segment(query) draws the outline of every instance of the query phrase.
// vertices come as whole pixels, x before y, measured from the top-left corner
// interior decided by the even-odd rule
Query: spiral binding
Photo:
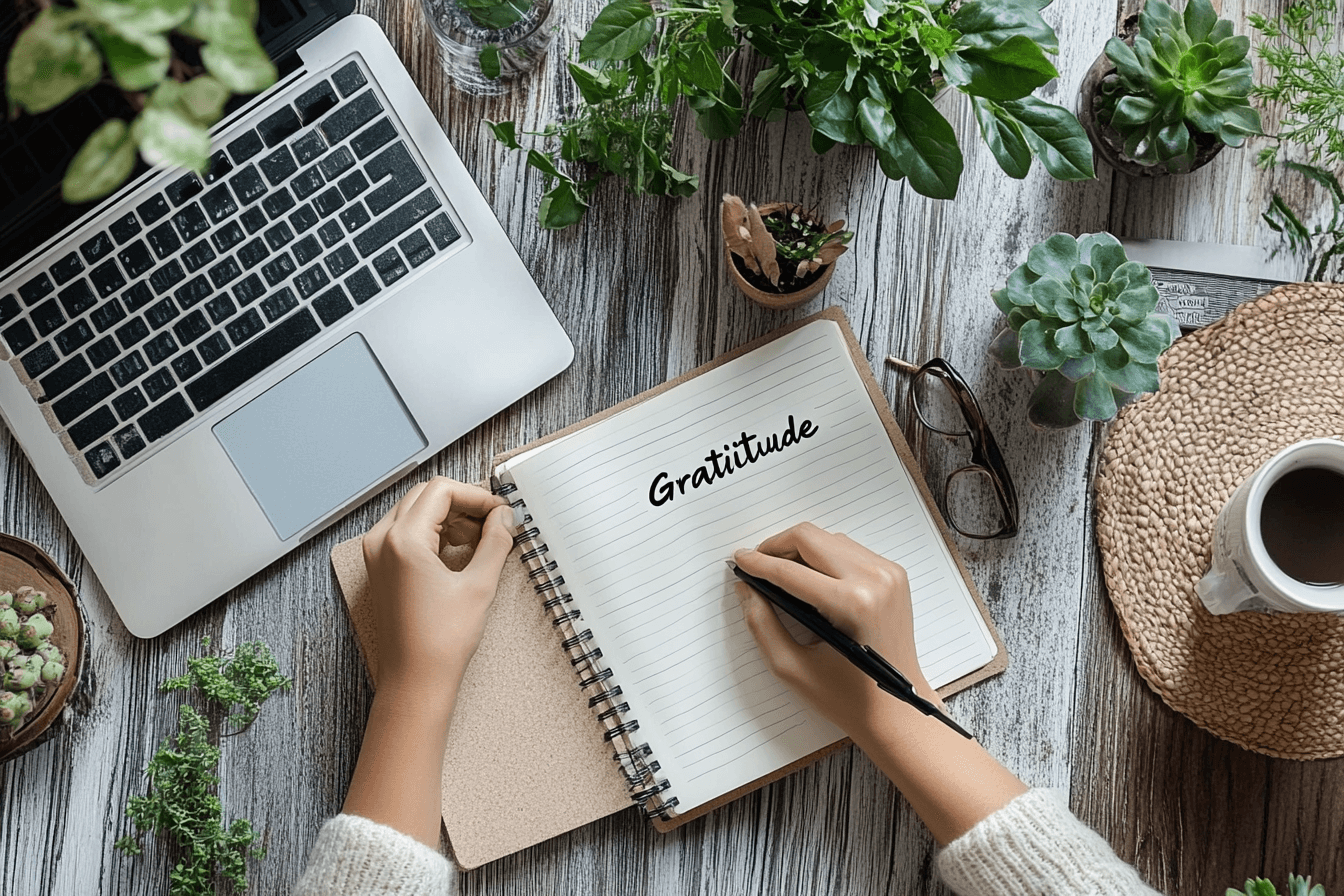
[[[562,638],[561,646],[568,656],[577,676],[580,689],[589,697],[588,703],[604,730],[604,740],[614,747],[613,760],[619,764],[632,798],[647,816],[669,820],[674,817],[678,799],[667,794],[671,786],[668,779],[656,777],[660,767],[647,743],[639,743],[632,737],[639,729],[639,722],[628,716],[629,704],[621,700],[622,689],[611,681],[612,669],[598,665],[603,653],[592,642],[592,629],[577,627],[583,615],[573,604],[573,596],[564,589],[565,581],[557,572],[557,563],[548,557],[548,549],[521,498],[513,498],[509,505],[523,513],[522,529],[514,538],[515,547],[526,547],[521,556],[534,590],[543,599],[542,604]],[[517,486],[492,475],[491,484],[494,494],[507,497],[517,492]]]

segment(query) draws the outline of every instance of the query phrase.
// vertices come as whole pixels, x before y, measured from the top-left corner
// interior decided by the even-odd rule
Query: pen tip
[[[733,560],[729,559],[724,562],[730,569],[735,570],[737,569],[737,565]]]

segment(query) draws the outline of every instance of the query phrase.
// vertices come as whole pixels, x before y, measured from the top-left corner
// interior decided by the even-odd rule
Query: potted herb
[[[1233,35],[1231,21],[1218,18],[1209,0],[1189,0],[1182,16],[1163,0],[1147,0],[1137,20],[1137,33],[1131,20],[1122,37],[1112,37],[1082,82],[1082,120],[1095,148],[1112,167],[1129,176],[1142,177],[1192,171],[1208,163],[1225,146],[1240,147],[1248,136],[1260,133],[1260,116],[1247,101],[1253,86],[1248,37]]]
[[[547,26],[552,9],[552,0],[422,0],[426,16],[440,46],[445,69],[458,87],[477,94],[493,94],[503,91],[503,83],[533,68],[544,55],[552,33]]]
[[[825,288],[833,273],[835,260],[846,251],[853,232],[843,230],[844,220],[836,220],[827,226],[817,214],[797,205],[780,202],[746,206],[738,196],[724,194],[721,206],[721,222],[728,268],[731,277],[744,294],[763,306],[776,309],[792,308],[811,300]]]
[[[1159,298],[1146,265],[1128,260],[1119,240],[1107,233],[1087,234],[1079,238],[1058,232],[1030,249],[1026,262],[1009,274],[1005,287],[992,292],[993,301],[1007,316],[1007,325],[991,342],[990,354],[1006,369],[1028,368],[1038,381],[1029,403],[1028,419],[1044,428],[1064,428],[1086,420],[1110,421],[1123,405],[1159,387],[1157,359],[1180,333],[1173,318],[1153,311]]]
[[[1246,880],[1244,889],[1228,888],[1224,896],[1279,896],[1274,884],[1268,880],[1260,878]],[[1293,874],[1288,874],[1288,892],[1283,896],[1325,896],[1324,887],[1319,884],[1313,885],[1310,876],[1303,877]]]

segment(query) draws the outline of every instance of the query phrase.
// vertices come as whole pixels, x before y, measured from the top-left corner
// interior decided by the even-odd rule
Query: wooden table
[[[1035,243],[1054,231],[1270,245],[1258,215],[1271,191],[1288,183],[1255,169],[1251,152],[1226,151],[1206,169],[1187,177],[1138,182],[1115,176],[1100,163],[1096,182],[1063,185],[1035,168],[1024,182],[1005,177],[976,137],[963,140],[967,168],[955,202],[931,202],[882,177],[871,151],[840,148],[821,158],[810,154],[801,116],[770,124],[749,120],[736,140],[710,145],[683,117],[678,127],[678,161],[701,176],[701,192],[685,201],[634,199],[613,183],[601,188],[583,225],[559,234],[540,231],[534,217],[543,179],[487,136],[481,120],[514,118],[531,130],[576,95],[559,63],[600,4],[562,3],[559,41],[540,70],[505,97],[471,98],[448,90],[417,0],[362,0],[363,10],[381,21],[571,337],[578,352],[570,369],[443,452],[413,478],[437,473],[475,482],[492,455],[585,417],[825,304],[841,304],[904,423],[909,421],[901,380],[880,365],[888,351],[914,361],[943,355],[971,381],[1014,470],[1025,521],[1015,540],[960,545],[1011,653],[1008,672],[953,699],[953,712],[1026,782],[1067,790],[1073,808],[1165,893],[1214,894],[1250,875],[1311,872],[1335,895],[1344,884],[1344,764],[1271,760],[1215,739],[1165,707],[1138,677],[1101,583],[1093,530],[1092,479],[1104,438],[1103,426],[1041,434],[1024,423],[1028,382],[993,368],[983,353],[1000,317],[987,295]],[[249,734],[224,743],[220,792],[229,817],[248,817],[262,830],[269,857],[252,865],[253,893],[288,892],[324,819],[339,811],[358,751],[371,694],[327,557],[332,545],[366,530],[406,489],[398,484],[174,630],[148,642],[126,633],[55,509],[13,440],[5,435],[0,527],[46,547],[75,578],[91,622],[93,699],[50,742],[0,770],[0,894],[166,893],[169,859],[157,845],[135,861],[112,851],[127,797],[143,792],[141,771],[156,745],[175,725],[177,698],[156,693],[157,682],[180,672],[205,635],[224,646],[264,638],[295,681],[292,693],[272,699]],[[852,748],[673,833],[661,836],[628,811],[464,876],[461,888],[472,893],[944,893],[932,870],[933,842],[896,791]],[[718,197],[727,190],[757,201],[790,198],[849,221],[858,234],[821,301],[792,313],[771,313],[747,303],[727,282],[717,237]],[[1045,11],[1060,33],[1059,79],[1043,95],[1073,108],[1081,76],[1113,31],[1116,0],[1072,0]],[[963,450],[906,429],[935,489]],[[975,133],[969,105],[958,94],[939,101],[961,134]],[[1244,23],[1243,0],[1226,0],[1223,13]]]

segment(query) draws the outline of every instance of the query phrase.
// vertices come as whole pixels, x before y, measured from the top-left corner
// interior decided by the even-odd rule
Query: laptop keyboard
[[[22,276],[16,292],[0,296],[0,333],[51,425],[92,482],[102,480],[132,459],[186,431],[188,423],[245,384],[460,239],[442,198],[357,61],[352,61],[307,79],[243,133],[233,133],[212,156],[207,173],[172,176],[151,196],[138,195],[96,232],[81,231],[57,260]]]

